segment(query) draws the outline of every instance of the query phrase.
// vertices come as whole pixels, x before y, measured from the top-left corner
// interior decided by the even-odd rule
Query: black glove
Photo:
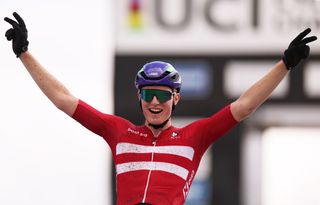
[[[6,37],[8,41],[11,41],[12,39],[12,46],[13,50],[17,57],[19,57],[21,53],[22,53],[28,50],[28,45],[29,43],[27,39],[28,37],[28,33],[24,22],[22,18],[15,12],[14,11],[13,15],[17,21],[17,22],[9,18],[5,17],[4,20],[10,24],[11,24],[13,28],[10,28],[5,34]]]
[[[302,32],[290,43],[289,47],[285,50],[283,58],[283,60],[288,70],[289,70],[294,67],[303,59],[307,58],[309,55],[310,51],[310,47],[306,44],[316,40],[318,38],[315,36],[313,36],[305,38],[311,31],[310,27]]]

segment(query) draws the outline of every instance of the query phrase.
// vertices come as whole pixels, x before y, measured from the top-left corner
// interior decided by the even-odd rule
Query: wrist
[[[22,46],[18,49],[14,50],[15,54],[16,52],[16,57],[19,58],[21,54],[26,53],[24,52],[28,51],[28,41],[25,42],[27,42],[26,45]]]
[[[289,71],[290,71],[292,67],[290,67],[285,57],[286,56],[282,57],[282,60],[281,61],[284,67]]]
[[[28,50],[26,51],[21,53],[18,57],[19,58],[22,60],[28,58],[26,57],[30,56],[30,52]]]
[[[292,67],[288,67],[286,63],[285,58],[281,58],[283,59],[278,62],[278,63],[282,69],[288,72],[290,71]]]

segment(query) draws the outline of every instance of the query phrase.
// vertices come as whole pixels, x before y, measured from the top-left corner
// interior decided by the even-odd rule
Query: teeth
[[[162,109],[152,108],[148,109],[151,111],[149,112],[155,113],[159,113],[163,110]]]
[[[161,109],[150,109],[151,111],[155,111],[156,112],[161,111]]]

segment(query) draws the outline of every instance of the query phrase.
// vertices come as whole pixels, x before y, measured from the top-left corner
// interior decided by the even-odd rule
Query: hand
[[[313,36],[305,38],[311,31],[310,27],[302,32],[290,43],[289,47],[285,50],[283,58],[283,60],[288,70],[289,70],[294,67],[303,59],[307,58],[309,55],[310,51],[310,47],[306,44],[311,42],[317,40],[317,36]]]
[[[13,28],[8,29],[5,35],[8,41],[11,41],[12,39],[12,46],[13,50],[17,57],[18,57],[22,54],[20,53],[27,52],[29,43],[27,39],[28,37],[28,32],[26,28],[25,24],[22,18],[15,12],[14,11],[13,15],[17,21],[17,22],[9,18],[5,17],[4,20],[10,24],[11,24]]]

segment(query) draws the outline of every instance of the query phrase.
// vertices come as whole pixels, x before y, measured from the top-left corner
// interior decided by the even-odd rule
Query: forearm
[[[280,83],[287,74],[288,72],[285,65],[281,59],[262,79],[261,79],[253,85],[243,94],[231,105],[231,110],[234,115],[238,121],[242,120],[253,112],[264,102],[265,102],[274,90]]]
[[[42,91],[50,100],[54,105],[66,113],[71,116],[73,113],[77,105],[78,99],[73,96],[72,95],[65,86],[61,83],[52,75],[33,57],[30,52],[26,51],[20,55],[20,59],[35,82]]]

